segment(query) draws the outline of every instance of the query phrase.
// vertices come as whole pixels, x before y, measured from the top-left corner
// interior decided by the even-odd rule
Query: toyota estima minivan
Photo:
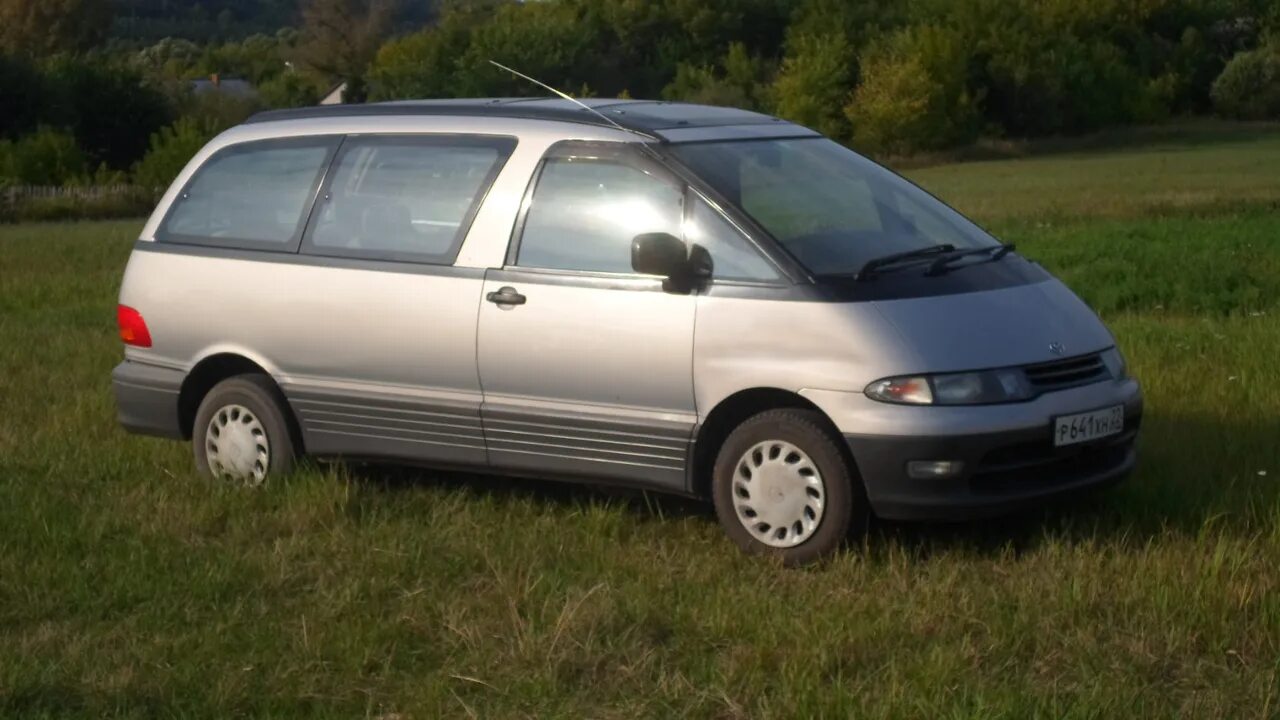
[[[410,463],[532,477],[610,482],[712,499],[725,531],[742,547],[798,564],[822,556],[869,518],[956,519],[989,515],[1119,479],[1133,467],[1142,400],[1111,335],[1091,310],[1058,280],[911,183],[811,130],[761,114],[666,102],[596,100],[588,110],[560,98],[413,102],[264,113],[212,140],[176,179],[138,239],[124,275],[118,317],[126,357],[113,373],[121,423],[130,430],[192,440],[197,468],[211,475],[257,484],[286,472],[300,455]]]

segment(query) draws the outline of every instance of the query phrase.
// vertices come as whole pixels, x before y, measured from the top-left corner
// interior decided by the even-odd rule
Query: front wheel
[[[277,477],[290,471],[294,463],[296,451],[286,418],[284,400],[270,378],[257,374],[246,374],[224,380],[213,387],[202,400],[197,411],[192,436],[197,469],[203,474],[219,479],[225,479],[251,485],[260,485],[270,477]]]
[[[746,552],[778,556],[788,566],[804,565],[822,558],[837,550],[851,531],[861,531],[870,513],[862,484],[821,416],[810,410],[782,409],[759,413],[740,424],[723,443],[715,463],[712,487],[716,513],[727,534]]]

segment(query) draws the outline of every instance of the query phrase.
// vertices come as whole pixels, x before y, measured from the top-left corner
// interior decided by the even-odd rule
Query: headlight
[[[964,405],[1009,402],[1029,399],[1033,395],[1022,372],[1018,368],[988,371],[894,378],[876,381],[867,386],[864,393],[878,401],[901,404],[934,405]]]
[[[864,391],[871,398],[885,402],[904,404],[917,404],[924,405],[933,404],[933,396],[929,381],[926,377],[905,377],[881,380],[871,383]]]
[[[1110,373],[1113,379],[1118,380],[1124,380],[1127,376],[1127,366],[1123,356],[1117,347],[1112,347],[1101,354],[1102,361]]]

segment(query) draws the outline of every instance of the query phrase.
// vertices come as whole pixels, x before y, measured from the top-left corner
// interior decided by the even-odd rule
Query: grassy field
[[[1280,717],[1280,143],[1280,134],[1255,133],[1212,142],[1167,141],[1140,148],[928,168],[910,174],[1063,277],[1110,322],[1147,392],[1140,469],[1127,484],[1089,500],[996,522],[954,526],[877,525],[865,543],[822,567],[794,572],[738,555],[702,505],[617,492],[406,471],[312,468],[257,492],[222,487],[195,478],[187,446],[125,435],[115,424],[108,373],[120,356],[112,319],[119,277],[139,222],[0,227],[0,717],[680,717],[735,718],[828,717]]]

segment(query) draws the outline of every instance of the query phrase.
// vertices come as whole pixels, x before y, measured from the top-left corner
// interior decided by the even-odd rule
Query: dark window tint
[[[686,239],[706,249],[713,260],[713,278],[725,280],[772,281],[780,279],[777,271],[745,237],[717,211],[698,196],[692,195],[690,218],[685,227]]]
[[[554,158],[547,161],[539,177],[526,217],[516,264],[529,267],[616,273],[632,273],[630,253],[632,241],[637,234],[663,232],[682,237],[683,189],[646,170],[620,160],[589,158]]]
[[[200,168],[175,202],[161,230],[161,240],[272,249],[291,249],[300,233],[310,201],[335,143],[327,139],[303,141],[265,141],[233,146],[217,153]]]
[[[331,171],[323,203],[318,207],[305,247],[310,253],[447,264],[452,263],[481,199],[514,146],[514,140],[497,139],[404,137],[351,139],[345,143]]]

